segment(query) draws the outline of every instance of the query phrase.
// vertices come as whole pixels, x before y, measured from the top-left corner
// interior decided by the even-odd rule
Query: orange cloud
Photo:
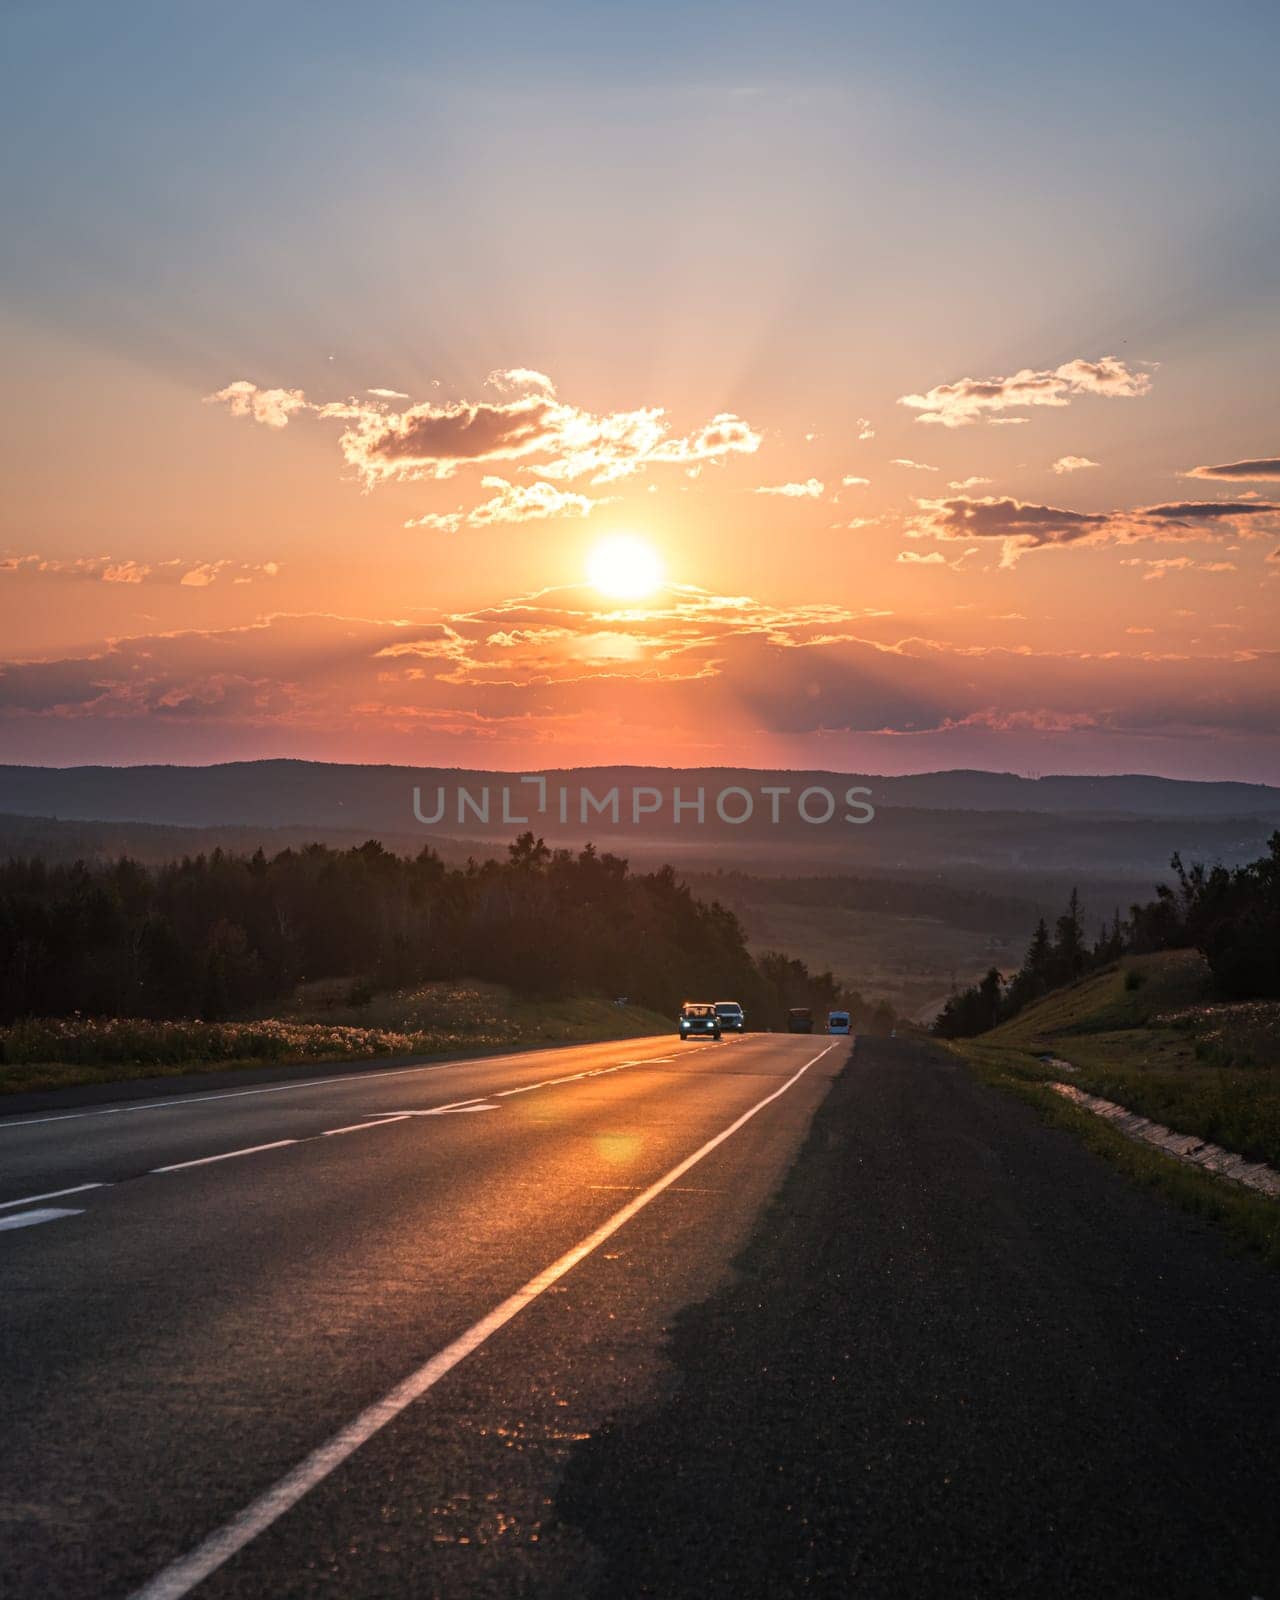
[[[909,734],[960,727],[1087,726],[1117,732],[1272,732],[1280,674],[1280,653],[1238,651],[1183,657],[950,645],[918,636],[871,638],[892,624],[834,604],[775,608],[751,598],[676,586],[649,607],[609,605],[587,589],[550,590],[415,623],[317,614],[269,617],[249,627],[153,634],[113,640],[74,658],[0,663],[0,718],[104,721],[128,738],[124,724],[293,735],[304,729],[325,737],[433,731],[460,760],[473,744],[498,738],[553,745],[571,729],[590,737],[599,760],[633,752],[636,728],[660,730],[664,748],[705,754],[719,740],[739,755],[752,738],[830,732]]]
[[[36,554],[0,556],[0,574],[16,578],[70,580],[109,584],[141,585],[146,584],[204,588],[223,578],[239,583],[249,583],[260,577],[273,578],[279,574],[280,564],[273,561],[257,564],[236,562],[228,559],[202,562],[179,558],[153,563],[103,556],[66,559],[46,558]]]
[[[823,482],[812,477],[802,482],[788,482],[777,485],[756,487],[753,492],[757,494],[795,498],[820,498],[824,492],[825,486]],[[845,480],[850,481],[867,481],[865,480]]]
[[[586,517],[599,506],[610,503],[610,497],[591,498],[541,481],[519,486],[495,475],[481,478],[482,487],[495,491],[490,499],[466,511],[459,510],[451,513],[428,513],[405,522],[405,527],[426,527],[451,533],[463,525],[480,526],[502,523],[518,523],[555,517]]]

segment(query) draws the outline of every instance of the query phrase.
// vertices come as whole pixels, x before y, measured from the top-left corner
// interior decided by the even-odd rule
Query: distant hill
[[[245,825],[413,831],[412,789],[424,791],[513,787],[512,811],[520,810],[519,774],[480,770],[349,765],[289,760],[269,760],[198,767],[160,766],[50,768],[0,765],[0,812],[68,819],[147,822],[186,826]],[[544,770],[552,794],[562,785],[603,793],[615,784],[685,790],[742,786],[757,792],[766,784],[827,787],[839,796],[852,785],[866,785],[877,809],[1162,818],[1264,818],[1280,823],[1280,788],[1256,784],[1175,780],[1147,775],[1024,778],[1013,774],[963,770],[896,777],[865,776],[816,770],[780,773],[748,768],[611,767]],[[690,824],[666,826],[661,818],[646,824],[645,833],[687,835]],[[558,830],[554,815],[537,819],[538,830],[549,835]],[[440,826],[439,831],[485,835],[485,828]],[[508,835],[512,828],[498,824],[491,831]],[[803,837],[815,830],[799,823]]]
[[[538,811],[538,790],[515,774],[469,770],[264,761],[203,767],[156,766],[71,768],[0,767],[0,853],[56,856],[130,853],[151,860],[214,848],[275,850],[317,839],[340,847],[374,837],[403,854],[430,844],[452,861],[499,850],[527,825],[555,845],[579,846],[589,840],[645,866],[668,860],[685,870],[734,868],[757,874],[846,873],[925,876],[991,889],[998,879],[1019,894],[1028,890],[1018,879],[1070,881],[1101,887],[1124,881],[1149,886],[1167,873],[1171,853],[1233,864],[1259,856],[1280,820],[1280,790],[1261,785],[1183,782],[1146,776],[1025,779],[1009,774],[966,771],[888,778],[813,771],[781,773],[738,768],[668,769],[618,767],[546,771],[546,808]],[[754,797],[753,816],[741,825],[716,816],[714,797],[732,787]],[[827,790],[837,801],[831,821],[803,820],[795,807],[804,789]],[[875,819],[861,826],[844,822],[846,790],[869,788]],[[676,789],[688,801],[700,787],[707,794],[704,818],[671,815]],[[641,788],[664,797],[660,810],[633,823],[630,796]],[[582,810],[583,793],[602,800],[616,786],[620,795],[618,816]],[[477,801],[487,788],[491,800],[487,820],[459,802],[462,790]],[[789,789],[774,823],[765,789]],[[414,818],[415,788],[425,816],[441,815],[431,826]],[[825,804],[819,795],[810,814],[821,816]]]

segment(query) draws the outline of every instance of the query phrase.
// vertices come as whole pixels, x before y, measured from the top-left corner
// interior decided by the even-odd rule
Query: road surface
[[[866,1040],[850,1041],[751,1035],[718,1043],[653,1039],[430,1066],[342,1072],[308,1084],[232,1083],[215,1093],[0,1118],[0,1591],[7,1600],[182,1600],[527,1596],[534,1600],[877,1599],[1278,1600],[1278,1274],[1230,1252],[1215,1228],[1146,1194],[1023,1103],[979,1084],[955,1058],[908,1040]]]
[[[160,1597],[464,1595],[583,1592],[601,1560],[586,1540],[548,1515],[567,1453],[607,1417],[661,1389],[663,1332],[678,1308],[713,1291],[800,1146],[813,1113],[849,1052],[849,1040],[750,1035],[717,1043],[660,1038],[239,1087],[0,1118],[0,1409],[6,1420],[0,1463],[0,1591],[8,1597]]]

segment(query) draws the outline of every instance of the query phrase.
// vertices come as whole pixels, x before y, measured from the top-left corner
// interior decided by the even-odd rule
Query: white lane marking
[[[322,1078],[205,1095],[184,1096],[164,1102],[151,1102],[21,1119],[4,1119],[0,1112],[0,1133],[12,1128],[55,1122],[203,1104],[226,1099],[285,1092],[359,1080],[371,1081],[391,1076],[455,1069],[459,1067],[501,1065],[522,1059],[533,1052],[525,1051],[496,1056],[469,1057],[382,1070],[330,1075]],[[588,1045],[569,1045],[550,1049],[544,1053],[550,1056],[566,1051],[592,1047]],[[615,1043],[619,1041],[597,1041],[602,1044]]]
[[[397,1113],[391,1115],[379,1114],[373,1114],[377,1119],[362,1122],[333,1129],[325,1130],[319,1137],[327,1137],[340,1135],[407,1119],[411,1113]]]
[[[493,1104],[482,1103],[478,1104],[467,1104],[441,1107],[415,1114],[415,1115],[434,1116],[438,1115],[493,1111],[501,1108]]]
[[[0,1220],[0,1231],[14,1230],[63,1218],[83,1214],[82,1210],[58,1208],[43,1208],[27,1212],[16,1213]]]
[[[151,1174],[160,1174],[184,1170],[188,1168],[214,1163],[241,1156],[294,1145],[298,1140],[290,1138],[239,1149],[151,1169]]]
[[[58,1198],[111,1185],[101,1182],[89,1182],[58,1190],[42,1193],[0,1203],[0,1210],[20,1206],[33,1204],[40,1201]]]
[[[628,1203],[586,1237],[326,1441],[232,1519],[133,1593],[129,1600],[180,1600],[289,1510],[369,1440],[525,1308],[607,1240],[652,1201],[775,1100],[784,1094],[834,1046],[829,1045],[777,1088]]]

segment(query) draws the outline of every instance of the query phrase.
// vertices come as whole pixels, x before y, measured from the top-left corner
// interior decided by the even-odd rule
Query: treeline
[[[1176,882],[1157,886],[1154,900],[1131,906],[1126,921],[1117,909],[1111,922],[1103,924],[1092,944],[1087,942],[1079,896],[1074,890],[1052,933],[1043,919],[1037,924],[1021,968],[1008,980],[993,966],[980,982],[950,996],[932,1030],[942,1037],[966,1037],[982,1033],[1013,1016],[1039,997],[1125,955],[1193,947],[1203,955],[1223,999],[1280,999],[1280,831],[1270,837],[1268,855],[1236,868],[1196,863],[1187,869],[1176,852],[1170,861]]]
[[[450,867],[429,847],[412,857],[394,855],[375,840],[345,851],[316,844],[267,856],[211,852],[150,869],[126,857],[100,864],[51,865],[40,859],[10,860],[0,871],[0,1021],[70,1015],[217,1020],[269,1007],[304,980],[350,977],[361,994],[423,981],[467,976],[501,982],[529,996],[587,993],[624,997],[671,1014],[684,998],[738,999],[754,1026],[783,1026],[789,1006],[860,1006],[865,1018],[891,1027],[893,1019],[845,993],[835,978],[775,952],[753,960],[737,918],[719,903],[699,901],[669,868],[633,874],[623,858],[594,850],[553,850],[527,832],[508,847],[506,858]]]

